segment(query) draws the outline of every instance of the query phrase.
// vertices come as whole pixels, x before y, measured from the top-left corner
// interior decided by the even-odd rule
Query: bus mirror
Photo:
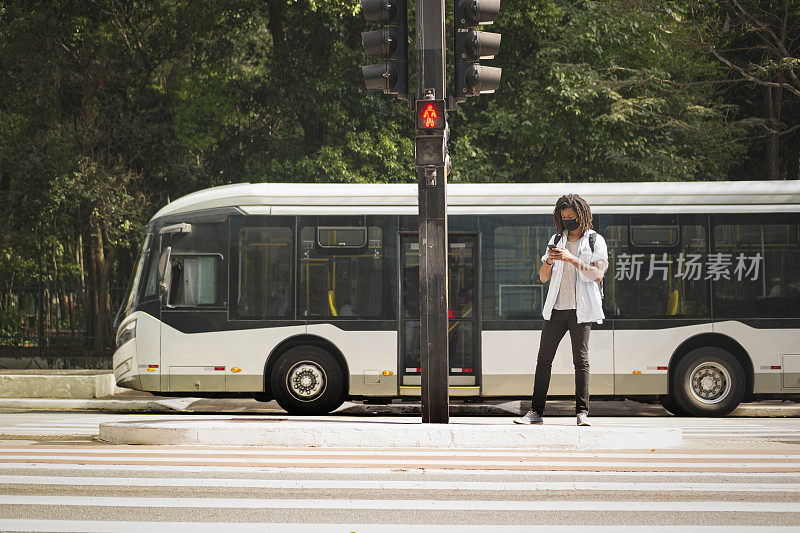
[[[172,234],[191,233],[192,229],[191,224],[185,223],[179,223],[164,227],[159,230],[159,234]]]
[[[159,270],[159,282],[160,296],[162,301],[166,302],[168,298],[169,290],[171,279],[171,247],[167,247],[162,253],[159,259],[158,272]]]

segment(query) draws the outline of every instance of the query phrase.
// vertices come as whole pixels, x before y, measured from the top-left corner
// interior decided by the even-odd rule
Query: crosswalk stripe
[[[577,528],[573,525],[510,525],[490,524],[474,525],[452,524],[367,524],[271,523],[265,522],[251,523],[229,522],[144,522],[48,520],[40,519],[0,519],[0,531],[44,531],[134,533],[157,531],[175,532],[187,529],[200,533],[206,532],[217,533],[221,531],[256,532],[274,531],[284,533],[346,533],[350,532],[367,533],[451,533],[456,530],[462,533],[573,533]],[[783,533],[796,532],[797,528],[793,526],[703,526],[684,525],[668,526],[608,526],[580,525],[581,533]]]
[[[488,511],[574,511],[662,512],[789,513],[800,514],[797,502],[756,502],[696,501],[598,501],[594,500],[546,501],[441,500],[379,499],[290,499],[177,497],[165,498],[158,497],[70,496],[0,495],[0,505],[29,506],[70,506],[155,508],[250,509],[309,509],[386,510],[483,512]]]
[[[173,465],[123,464],[44,463],[24,463],[0,463],[0,471],[33,470],[48,470],[114,472],[166,472],[189,473],[287,473],[327,473],[352,475],[375,474],[395,474],[401,471],[429,471],[445,473],[449,475],[499,476],[562,475],[574,475],[642,477],[657,477],[748,478],[773,478],[800,479],[800,472],[744,472],[740,471],[726,472],[702,471],[646,471],[563,470],[551,469],[521,470],[481,469],[479,464],[474,468],[466,469],[448,468],[444,470],[433,465],[400,468],[394,467],[354,467],[350,465],[337,467],[265,466]]]
[[[119,458],[111,456],[75,455],[68,458],[61,455],[45,455],[15,454],[1,456],[6,461],[18,460],[28,462],[56,460],[63,462],[73,461],[94,462],[113,460],[132,464],[168,462],[183,463],[190,462],[227,463],[248,463],[252,466],[265,463],[270,464],[280,459],[292,464],[311,464],[354,463],[370,465],[385,464],[411,466],[420,466],[421,459],[403,459],[395,458],[373,459],[358,457],[354,458],[302,457],[278,457],[274,459],[265,459],[249,457],[217,457],[211,458],[178,456],[174,457],[129,457]],[[703,468],[740,468],[744,467],[776,469],[780,470],[793,469],[800,470],[800,463],[774,462],[762,462],[750,460],[744,460],[737,462],[694,462],[676,461],[672,462],[658,461],[591,461],[567,459],[563,461],[537,460],[527,457],[522,457],[517,460],[501,460],[487,459],[460,460],[428,458],[429,464],[462,466],[474,464],[500,466],[539,466],[584,467],[598,466],[607,467],[636,467],[659,468],[680,467]]]
[[[796,435],[800,435],[800,431],[796,431],[784,429],[768,430],[699,430],[683,429],[683,435],[696,435],[700,434],[717,435],[742,434],[743,435],[771,435],[775,434]]]
[[[686,438],[702,438],[729,437],[741,437],[762,438],[762,439],[779,437],[796,438],[800,438],[800,432],[781,430],[782,431],[758,432],[749,431],[729,432],[707,431],[683,431],[683,436]]]
[[[766,425],[751,425],[744,427],[740,424],[712,424],[684,419],[677,420],[666,419],[662,420],[663,427],[672,427],[681,428],[685,438],[711,438],[719,436],[739,437],[778,438],[800,438],[800,429]],[[0,424],[0,433],[9,434],[20,432],[48,434],[55,433],[68,433],[86,435],[95,435],[99,433],[99,424],[118,420],[113,418],[104,417],[92,422],[82,421],[68,422],[46,419],[39,422],[23,421],[16,423],[7,422]],[[644,427],[639,423],[627,423],[615,419],[612,425],[620,427]]]
[[[565,482],[499,482],[380,480],[258,479],[224,478],[175,478],[22,476],[0,475],[0,484],[23,485],[113,486],[134,487],[201,487],[234,488],[301,489],[355,489],[447,491],[635,491],[639,492],[680,491],[705,492],[800,492],[800,483],[692,483],[670,482],[652,483],[630,482],[589,482],[585,481]]]
[[[506,449],[468,450],[410,449],[365,449],[361,448],[345,449],[301,448],[261,449],[223,448],[164,448],[146,447],[124,448],[100,448],[92,447],[92,456],[109,455],[174,455],[178,454],[204,456],[233,455],[260,456],[287,456],[295,454],[334,456],[398,456],[407,455],[415,457],[486,457],[490,456],[503,457],[585,458],[590,459],[622,458],[627,459],[669,459],[692,460],[718,459],[779,460],[794,460],[800,462],[800,453],[788,454],[747,453],[673,453],[653,452],[649,453],[623,452],[608,453],[560,451],[510,451]],[[0,460],[5,456],[23,452],[32,457],[47,454],[60,454],[66,456],[87,454],[85,449],[67,449],[55,447],[45,448],[13,447],[0,447]]]

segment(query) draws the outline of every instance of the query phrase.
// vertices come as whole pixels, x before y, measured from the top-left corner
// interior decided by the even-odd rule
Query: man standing
[[[557,348],[568,330],[570,334],[575,372],[575,389],[577,422],[578,426],[588,426],[589,372],[588,347],[591,324],[595,322],[601,323],[604,318],[600,285],[608,264],[607,247],[604,238],[592,229],[592,214],[588,203],[578,195],[568,194],[558,199],[554,211],[554,222],[558,233],[550,239],[546,253],[541,258],[542,263],[539,273],[542,282],[551,281],[543,311],[543,322],[535,375],[531,410],[526,415],[513,421],[520,424],[541,424],[551,375],[552,364]]]

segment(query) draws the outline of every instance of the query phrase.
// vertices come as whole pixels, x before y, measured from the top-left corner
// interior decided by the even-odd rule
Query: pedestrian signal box
[[[417,129],[423,131],[443,131],[446,127],[446,115],[445,100],[416,100]]]

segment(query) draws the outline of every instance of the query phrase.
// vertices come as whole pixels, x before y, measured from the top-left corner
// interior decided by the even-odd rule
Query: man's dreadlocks
[[[554,219],[555,225],[559,233],[564,233],[564,228],[561,216],[561,211],[566,208],[574,208],[577,214],[577,219],[584,231],[593,228],[592,221],[592,213],[589,205],[581,196],[574,194],[568,194],[559,198],[556,203],[554,211]]]

